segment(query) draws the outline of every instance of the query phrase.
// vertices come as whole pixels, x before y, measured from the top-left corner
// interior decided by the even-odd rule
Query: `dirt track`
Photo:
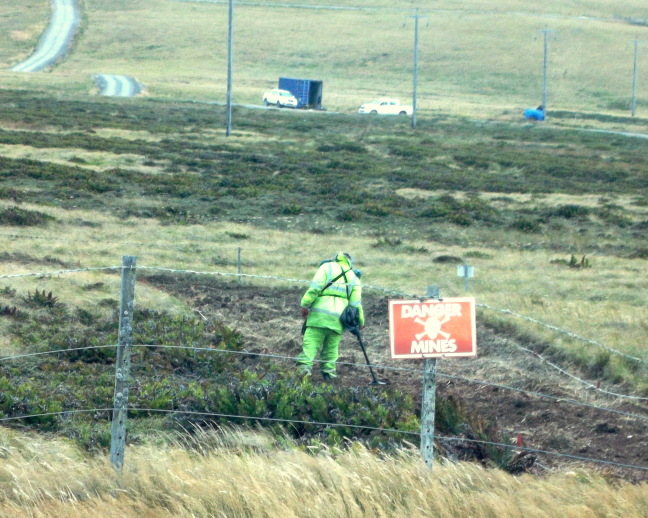
[[[646,471],[621,468],[605,464],[590,464],[602,471],[636,481],[648,479],[648,405],[613,399],[594,394],[516,347],[510,338],[496,334],[478,323],[478,357],[473,359],[438,360],[438,393],[444,397],[454,398],[478,417],[477,421],[496,426],[505,440],[516,442],[520,437],[525,447],[643,467]],[[189,301],[196,312],[205,318],[221,320],[242,333],[248,351],[295,357],[301,349],[299,303],[303,287],[285,289],[252,287],[211,279],[189,280],[185,278],[155,277],[150,282]],[[365,295],[364,302],[367,324],[363,334],[371,363],[379,366],[376,371],[381,379],[411,395],[420,404],[422,382],[420,361],[393,361],[389,357],[387,300]],[[337,384],[353,385],[372,381],[356,337],[346,333],[341,344]],[[539,474],[559,466],[583,465],[578,460],[550,455],[539,455],[531,471]],[[472,450],[470,456],[479,458],[479,446],[449,443],[448,455],[467,456],[466,450]],[[587,404],[645,417],[640,418],[536,396],[528,392],[579,401]],[[490,385],[468,382],[458,377],[514,387],[527,392],[513,391]],[[314,381],[320,381],[319,373],[314,371]],[[532,349],[534,344],[520,344]]]

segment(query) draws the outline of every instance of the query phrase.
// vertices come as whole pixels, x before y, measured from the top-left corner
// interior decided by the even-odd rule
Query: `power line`
[[[227,78],[226,101],[226,130],[225,135],[230,137],[232,126],[232,82],[233,60],[233,13],[234,9],[233,4],[233,0],[228,0],[228,12],[227,53]]]
[[[416,127],[417,92],[418,74],[418,62],[419,40],[419,19],[427,19],[429,24],[429,17],[419,14],[419,10],[417,7],[414,15],[407,18],[414,18],[415,22],[413,53],[413,78],[412,111],[411,126],[414,130]]]

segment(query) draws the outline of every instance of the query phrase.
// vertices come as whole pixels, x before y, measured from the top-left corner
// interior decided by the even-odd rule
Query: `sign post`
[[[389,307],[390,348],[392,359],[425,359],[423,378],[423,395],[421,413],[421,454],[427,466],[432,467],[433,457],[437,358],[460,357],[469,357],[476,356],[476,340],[475,299],[470,297],[429,300],[390,300]]]
[[[421,437],[420,450],[426,465],[431,469],[433,462],[434,440],[435,414],[436,382],[436,363],[438,361],[434,358],[425,359],[423,378],[423,394],[421,412]]]
[[[464,283],[465,291],[468,292],[469,290],[469,278],[474,278],[474,267],[467,264],[457,265],[457,277],[464,277]]]

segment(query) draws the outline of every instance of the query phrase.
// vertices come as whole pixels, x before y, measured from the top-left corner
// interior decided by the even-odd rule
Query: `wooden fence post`
[[[421,413],[421,436],[420,451],[426,465],[431,469],[433,464],[434,450],[435,417],[436,379],[436,358],[429,358],[425,360],[423,379],[423,389]],[[428,286],[426,293],[427,297],[441,300],[440,289],[438,286]]]
[[[118,339],[112,426],[111,431],[111,441],[110,458],[112,466],[120,471],[124,462],[124,456],[126,433],[127,410],[129,386],[133,325],[134,298],[136,271],[136,256],[124,256],[123,258]]]
[[[421,441],[420,450],[425,463],[430,468],[432,468],[434,452],[435,403],[436,391],[436,358],[427,358],[425,362],[423,380],[423,395],[421,413]]]

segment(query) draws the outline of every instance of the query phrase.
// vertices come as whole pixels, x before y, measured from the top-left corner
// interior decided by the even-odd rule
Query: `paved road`
[[[48,27],[41,39],[34,53],[25,61],[12,67],[11,71],[24,72],[35,72],[40,71],[53,64],[67,53],[80,22],[80,15],[76,0],[52,0],[52,16]]]
[[[131,77],[123,75],[103,74],[98,74],[94,76],[97,84],[100,90],[100,95],[109,96],[131,97],[136,95],[141,92],[142,86],[136,80]]]
[[[49,25],[39,42],[34,53],[25,61],[12,67],[11,71],[22,72],[39,72],[61,60],[68,52],[79,27],[81,18],[80,9],[77,0],[52,0],[52,14]],[[100,89],[101,95],[126,97],[137,95],[142,90],[142,86],[133,78],[121,75],[97,74],[95,79]]]

